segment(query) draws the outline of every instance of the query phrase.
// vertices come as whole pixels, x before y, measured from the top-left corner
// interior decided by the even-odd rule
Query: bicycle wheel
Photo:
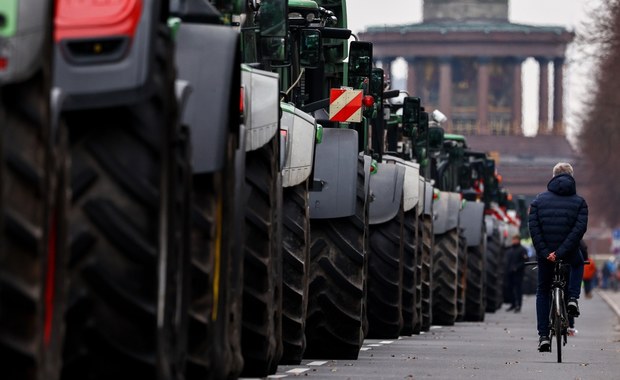
[[[557,357],[557,362],[560,363],[562,362],[562,334],[563,336],[562,327],[562,298],[562,290],[558,288],[554,289],[554,293],[555,292],[553,308],[553,320],[555,333],[556,337]]]

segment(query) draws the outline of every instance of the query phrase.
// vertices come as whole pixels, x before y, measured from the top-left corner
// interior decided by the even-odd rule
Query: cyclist
[[[539,338],[538,351],[543,352],[550,352],[549,325],[549,315],[551,306],[550,290],[553,278],[554,262],[559,259],[570,265],[570,275],[568,287],[568,304],[567,309],[569,316],[578,317],[579,313],[578,301],[583,273],[584,260],[579,249],[579,244],[587,229],[588,215],[588,207],[586,201],[576,193],[576,184],[573,176],[574,172],[572,166],[567,163],[560,162],[553,167],[553,177],[547,185],[547,191],[539,194],[531,204],[528,220],[529,229],[537,255],[538,267],[538,282],[536,299],[537,327]]]

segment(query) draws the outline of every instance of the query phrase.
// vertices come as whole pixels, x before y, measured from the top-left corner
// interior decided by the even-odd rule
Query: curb
[[[620,306],[613,302],[613,300],[608,295],[603,292],[597,290],[596,292],[609,306],[616,314],[619,318],[620,316]]]

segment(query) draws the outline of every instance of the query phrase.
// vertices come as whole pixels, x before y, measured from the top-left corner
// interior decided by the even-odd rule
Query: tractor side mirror
[[[372,51],[373,46],[371,42],[351,41],[349,51],[348,73],[350,86],[352,83],[356,89],[355,82],[351,82],[351,78],[371,78],[373,52]]]
[[[383,102],[384,75],[384,70],[380,68],[371,68],[370,87],[370,94],[374,99],[376,104],[382,104]]]
[[[305,68],[315,68],[319,66],[321,57],[322,45],[321,34],[319,30],[311,29],[302,29],[300,37],[300,49],[299,53],[300,57],[300,65]]]
[[[468,189],[472,187],[473,187],[473,180],[472,176],[473,174],[471,166],[469,164],[465,164],[459,167],[459,184],[462,190],[463,189]]]
[[[288,59],[288,51],[289,47],[288,38],[288,0],[263,0],[259,9],[259,27],[261,52],[262,58],[268,60],[280,63],[285,63]]]
[[[440,127],[432,127],[428,128],[428,138],[429,148],[432,149],[439,149],[443,146],[444,138],[444,129]]]
[[[407,137],[415,137],[417,134],[418,125],[420,124],[420,98],[416,97],[405,97],[403,101],[403,111],[402,120],[403,134]]]

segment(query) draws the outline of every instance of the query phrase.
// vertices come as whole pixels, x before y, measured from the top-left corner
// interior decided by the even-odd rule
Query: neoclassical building
[[[408,62],[407,89],[410,95],[420,97],[427,109],[439,109],[449,117],[447,131],[469,135],[522,135],[522,94],[521,69],[523,61],[530,57],[534,57],[540,66],[539,105],[539,134],[563,135],[563,81],[566,46],[574,39],[574,34],[562,27],[525,25],[512,23],[508,20],[508,0],[424,0],[422,23],[392,26],[375,26],[360,34],[360,40],[373,42],[374,57],[387,71],[395,59],[402,57]],[[551,95],[554,103],[549,107]],[[552,115],[551,127],[547,123]]]

